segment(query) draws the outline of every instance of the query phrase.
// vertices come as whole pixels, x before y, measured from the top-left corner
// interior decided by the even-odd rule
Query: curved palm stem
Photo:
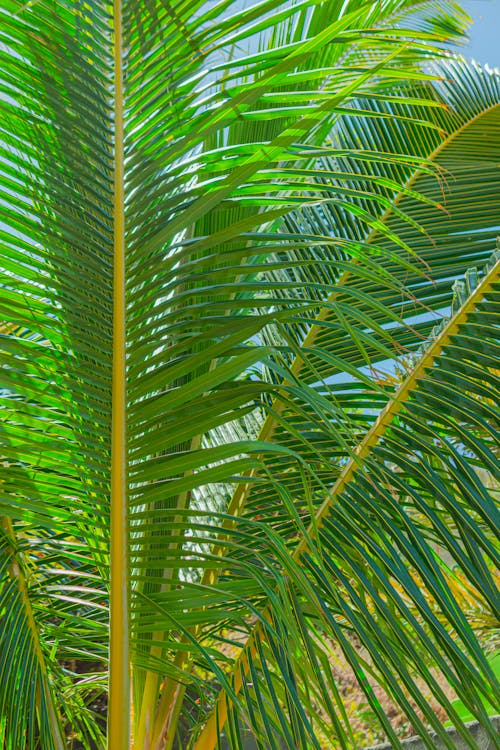
[[[1,522],[11,556],[11,561],[9,567],[9,574],[16,582],[22,605],[29,629],[33,648],[39,671],[39,682],[36,687],[36,698],[38,718],[39,723],[47,723],[50,730],[50,738],[55,750],[64,750],[66,743],[58,714],[49,680],[45,658],[40,643],[38,631],[23,569],[15,550],[16,545],[13,525],[10,518],[4,517]],[[42,716],[43,712],[47,716]]]
[[[404,406],[408,396],[424,377],[451,338],[467,320],[470,315],[499,278],[500,274],[500,260],[497,260],[458,312],[451,319],[420,359],[382,411],[355,451],[353,456],[346,464],[331,491],[317,511],[314,521],[310,524],[306,536],[301,540],[293,553],[293,560],[300,564],[300,558],[305,553],[316,536],[320,527],[336,499],[353,479],[355,474],[363,465],[363,461],[382,438],[386,429]],[[213,710],[212,710],[194,746],[194,750],[212,750],[216,747],[218,739],[227,719],[228,713],[228,701],[223,689]],[[251,659],[259,655],[258,642],[263,636],[263,626],[260,620],[254,627],[232,670],[232,679],[235,693],[238,694],[249,671]],[[262,619],[270,620],[271,615],[270,610],[266,610]]]

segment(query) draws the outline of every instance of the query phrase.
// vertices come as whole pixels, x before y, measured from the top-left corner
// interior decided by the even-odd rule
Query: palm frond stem
[[[110,589],[110,650],[108,744],[109,750],[128,750],[130,738],[130,675],[129,652],[128,511],[126,432],[126,364],[125,337],[125,247],[124,196],[124,117],[122,27],[122,0],[115,0],[114,5],[114,165],[114,188],[113,325],[112,414],[111,450]]]

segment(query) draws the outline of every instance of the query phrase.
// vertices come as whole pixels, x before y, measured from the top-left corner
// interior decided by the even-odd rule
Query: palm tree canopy
[[[330,660],[340,648],[383,732],[395,748],[402,745],[379,698],[381,689],[399,706],[430,749],[432,729],[451,747],[434,704],[439,705],[471,749],[475,742],[449,697],[453,693],[494,739],[489,711],[500,691],[484,643],[498,621],[497,542],[499,257],[494,245],[500,213],[500,81],[497,74],[443,54],[438,45],[462,36],[468,18],[449,0],[307,0],[259,3],[146,0],[5,0],[0,11],[0,285],[0,513],[0,744],[7,750],[72,747],[149,750],[217,747],[223,729],[232,748],[240,748],[246,726],[262,748],[321,748],[321,736],[340,749],[359,747]],[[94,709],[109,702],[108,730]]]

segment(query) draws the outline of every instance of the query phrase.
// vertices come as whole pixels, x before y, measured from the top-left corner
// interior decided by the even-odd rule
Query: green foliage
[[[128,684],[108,684],[110,593],[120,584],[110,580],[110,465],[117,455],[112,446],[113,389],[119,375],[127,377],[125,460],[118,468],[126,475],[129,619],[112,651],[129,648],[131,659],[131,748],[212,750],[223,732],[234,749],[249,728],[260,748],[278,748],[359,747],[360,737],[332,666],[335,648],[353,672],[370,718],[397,748],[401,745],[380,694],[392,700],[431,749],[431,729],[450,747],[436,704],[474,749],[464,718],[475,717],[493,734],[487,711],[499,689],[481,637],[498,623],[496,516],[499,263],[488,265],[500,217],[500,82],[498,75],[443,55],[438,45],[461,36],[468,20],[452,0],[299,0],[266,0],[244,9],[239,2],[107,0],[4,0],[0,13],[0,515],[0,745],[6,750],[119,748],[104,724],[107,696],[128,693]],[[113,309],[117,217],[124,210],[126,368],[113,361],[113,343],[121,333]],[[454,281],[475,265],[481,272],[444,327],[421,349],[439,318],[450,316]],[[118,89],[112,48],[119,35],[123,44],[123,100]],[[124,113],[124,159],[117,151],[113,107]],[[125,199],[117,202],[113,174],[118,162],[124,173]],[[464,590],[475,606],[463,610]]]

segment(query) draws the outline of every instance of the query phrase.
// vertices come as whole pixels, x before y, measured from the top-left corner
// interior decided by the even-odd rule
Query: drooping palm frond
[[[460,61],[447,63],[441,70],[445,80],[456,77],[456,86],[450,85],[448,102],[439,86],[437,95],[449,105],[449,112],[438,112],[442,127],[444,118],[450,133],[445,141],[438,132],[427,153],[420,143],[420,156],[433,157],[437,165],[459,163],[461,154],[468,165],[467,173],[456,175],[449,169],[450,197],[444,193],[448,206],[453,202],[453,209],[445,217],[452,231],[455,211],[458,229],[471,228],[467,252],[451,252],[446,254],[432,241],[440,226],[437,216],[444,214],[441,209],[423,209],[411,197],[395,194],[392,198],[408,213],[421,221],[424,228],[430,227],[429,234],[423,235],[407,224],[406,239],[411,247],[420,242],[419,251],[426,259],[427,275],[413,275],[406,271],[408,285],[419,291],[415,303],[404,312],[410,325],[391,326],[391,338],[384,353],[371,348],[369,361],[373,368],[392,369],[391,362],[397,362],[398,342],[411,350],[435,324],[436,318],[430,311],[435,310],[442,315],[446,313],[451,302],[453,276],[463,272],[471,260],[477,262],[484,258],[482,234],[473,242],[478,229],[491,236],[495,230],[494,216],[498,209],[495,192],[489,194],[489,200],[480,213],[476,201],[484,201],[483,181],[489,181],[491,173],[486,165],[495,163],[496,156],[493,127],[489,143],[492,150],[476,161],[477,143],[485,141],[483,116],[489,117],[498,110],[497,74],[472,68]],[[359,421],[369,426],[390,395],[381,388],[382,383],[390,383],[391,379],[382,373],[379,388],[376,381],[369,382],[365,371],[366,362],[358,348],[347,337],[339,338],[340,326],[334,327],[332,314],[327,310],[307,335],[303,354],[292,350],[290,354],[297,357],[294,368],[306,373],[324,395],[326,387],[333,392],[336,402],[360,407]],[[436,200],[441,189],[436,179],[421,173],[413,177],[406,164],[399,160],[403,137],[386,137],[384,151],[389,153],[389,143],[397,144],[394,162],[386,161],[387,178],[394,180],[393,185],[408,179],[426,195]],[[248,518],[262,518],[263,507],[268,514],[270,507],[282,515],[282,524],[289,515],[289,509],[282,505],[278,512],[278,500],[271,507],[273,490],[265,487],[260,502],[251,499],[259,497],[255,489],[250,493],[252,485],[248,483],[237,490],[233,507],[240,507],[246,501]],[[401,301],[387,285],[378,288],[365,281],[361,288],[366,294],[344,299],[361,307],[359,315],[373,313],[374,305],[373,296],[378,294],[380,302],[392,304],[394,309],[401,306]],[[335,220],[325,212],[307,209],[301,213],[300,224],[311,234],[320,226],[324,235],[343,230],[349,237],[349,226],[341,222],[342,214],[337,214]],[[418,152],[418,125],[411,130],[409,122],[393,119],[391,133],[400,129],[407,139],[405,143]],[[287,413],[288,421],[278,419],[275,412],[270,414],[263,429],[282,438],[290,428],[291,411]],[[271,276],[278,273],[290,280],[296,277],[298,285],[308,278],[308,267],[302,264],[286,270],[270,270]],[[288,446],[297,448],[303,442],[308,423],[295,419],[293,433],[288,432]],[[460,82],[467,80],[475,93],[473,110],[466,98],[461,108]],[[295,493],[302,496],[300,506],[303,512],[308,512],[307,492],[300,493],[300,473],[295,471]],[[368,121],[367,132],[377,136],[378,121]],[[387,211],[384,218],[389,225],[400,220]],[[320,379],[336,372],[337,376],[325,386]],[[359,291],[359,278],[346,276],[346,284],[355,283]],[[353,224],[354,237],[364,239],[359,227]],[[353,185],[364,178],[353,170]],[[280,345],[286,344],[286,339],[276,328]],[[306,218],[315,216],[316,225],[305,224]],[[359,317],[348,333],[359,330]],[[345,369],[346,358],[350,353],[350,370]],[[307,368],[315,357],[316,370]],[[379,243],[372,232],[367,240]],[[331,351],[330,360],[326,359],[325,347]],[[331,299],[343,297],[335,292]],[[443,246],[447,240],[443,238],[438,241]],[[298,230],[296,220],[292,229]],[[465,190],[471,204],[464,197]],[[329,371],[325,362],[333,366]],[[413,132],[413,141],[407,138]],[[398,229],[403,232],[401,221]],[[382,314],[378,321],[384,322]],[[339,471],[331,466],[330,471]]]
[[[267,733],[267,741],[273,743],[273,723],[263,724],[262,706],[275,692],[289,708],[288,723],[293,728],[293,712],[312,698],[311,721],[321,708],[329,717],[333,741],[350,748],[345,708],[333,701],[331,666],[317,655],[309,628],[339,643],[394,748],[401,744],[381,710],[369,674],[402,706],[428,747],[435,747],[420,716],[452,747],[432,709],[424,704],[415,676],[424,680],[472,748],[473,742],[429,667],[437,665],[474,715],[496,736],[472,684],[494,704],[498,683],[448,583],[442,561],[435,551],[435,545],[451,559],[487,609],[498,619],[500,601],[492,572],[498,564],[496,491],[481,476],[478,466],[497,476],[498,420],[497,398],[498,298],[500,263],[497,250],[479,283],[440,332],[428,343],[403,382],[347,462],[290,558],[283,551],[269,568],[281,568],[285,584],[276,588],[266,611],[253,628],[234,669],[233,690],[243,693],[253,731]],[[195,748],[215,747],[218,730],[226,721],[229,700],[223,692]],[[281,691],[282,659],[294,660],[284,643],[294,637],[296,665],[288,673],[296,678]],[[297,631],[281,631],[275,612],[276,602],[293,610]],[[290,572],[297,561],[301,565],[302,579]],[[356,650],[351,635],[359,637],[364,653]]]
[[[19,726],[2,725],[5,748],[61,745],[61,734],[88,747],[102,742],[88,707],[104,687],[102,670],[107,667],[108,596],[111,592],[111,705],[108,745],[121,750],[129,745],[129,652],[133,679],[133,736],[136,747],[172,747],[181,710],[187,722],[192,691],[220,684],[256,730],[272,744],[276,730],[293,746],[318,746],[309,714],[314,702],[296,686],[305,645],[311,656],[302,663],[312,676],[324,670],[324,656],[310,652],[324,625],[310,621],[318,607],[311,570],[287,564],[345,460],[350,460],[367,423],[387,399],[387,385],[372,383],[358,363],[393,356],[395,336],[383,334],[388,319],[406,329],[391,300],[367,297],[362,284],[407,296],[405,275],[414,268],[403,233],[413,224],[410,210],[398,214],[402,227],[395,232],[360,207],[368,194],[380,215],[388,206],[379,178],[357,186],[337,163],[319,184],[315,162],[333,125],[362,97],[388,103],[401,80],[426,81],[421,62],[433,57],[432,43],[461,32],[465,20],[454,4],[392,0],[283,4],[270,0],[242,10],[237,3],[71,2],[38,1],[32,4],[7,3],[1,12],[0,84],[2,88],[1,191],[7,209],[2,227],[2,431],[1,511],[9,518],[2,583],[2,646],[11,650],[10,677],[0,688],[6,706],[29,680],[31,691],[20,703]],[[334,205],[381,233],[372,253],[369,243],[341,232],[291,230],[282,219],[297,207],[323,214]],[[233,659],[219,645],[237,645],[256,619],[263,623],[269,639],[255,644],[262,658],[248,664],[261,688],[239,700],[226,669]],[[371,390],[355,402],[328,385],[328,375],[349,370]],[[308,331],[316,314],[327,337],[352,337],[353,349],[333,349],[307,335],[301,352],[296,331]],[[18,548],[29,580],[16,597],[16,615],[4,615]],[[372,148],[364,155],[382,174],[387,164],[415,165],[415,154],[387,155]],[[326,697],[335,685],[319,675],[310,688]],[[361,159],[358,144],[336,150],[344,159]],[[269,418],[275,425],[256,440],[257,424]],[[482,672],[475,681],[475,695],[485,688]],[[328,705],[340,738],[347,734]],[[232,721],[234,746],[238,746],[238,722]],[[397,669],[384,676],[392,690]],[[346,288],[343,272],[358,282]],[[285,632],[294,648],[285,650]]]
[[[362,221],[342,206],[331,202],[317,210],[308,206],[285,219],[291,233],[337,236],[373,245],[373,253],[380,244],[387,254],[391,248],[402,257],[410,258],[391,244],[395,236],[404,241],[416,257],[411,270],[403,266],[397,271],[393,261],[381,256],[377,263],[389,271],[387,278],[394,284],[396,275],[408,290],[405,298],[389,287],[374,287],[369,280],[360,281],[355,274],[343,282],[354,296],[369,290],[369,298],[389,303],[394,319],[401,314],[408,323],[391,333],[401,347],[416,347],[433,325],[434,316],[425,314],[431,309],[438,317],[450,305],[450,279],[462,275],[469,265],[483,262],[497,233],[498,209],[495,189],[484,199],[484,190],[496,184],[496,141],[494,137],[498,115],[498,75],[458,60],[449,60],[433,69],[441,80],[395,89],[391,102],[361,100],[337,121],[331,134],[330,147],[319,151],[316,179],[321,182],[331,178],[336,169],[340,169],[345,181],[337,186],[340,192],[346,183],[356,194],[351,197],[366,220]],[[288,270],[285,266],[273,273],[307,290],[309,266],[303,262]],[[430,107],[421,120],[415,120],[415,104],[406,102],[403,93],[418,95],[423,106],[430,100],[445,107]],[[431,171],[415,168],[406,157],[415,153],[438,168],[441,180],[437,181]],[[379,148],[386,155],[385,161],[371,162],[369,153]],[[384,361],[385,354],[367,351],[368,360],[374,364]],[[307,330],[297,328],[295,336],[300,343]],[[360,317],[370,303],[358,302]],[[361,361],[360,353],[353,352],[353,365]],[[346,293],[345,304],[352,305],[356,301]],[[319,325],[308,341],[322,334]],[[356,153],[354,149],[361,144],[367,147]],[[344,345],[349,346],[349,336],[346,332]],[[373,194],[380,194],[381,201],[374,200]],[[332,275],[338,270],[332,263]],[[366,111],[377,116],[365,117]],[[341,342],[335,338],[337,350]],[[324,251],[319,245],[318,254]]]

